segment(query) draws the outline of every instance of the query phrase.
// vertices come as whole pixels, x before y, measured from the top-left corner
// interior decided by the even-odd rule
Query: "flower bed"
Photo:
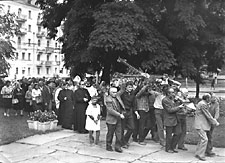
[[[47,112],[47,111],[42,112],[41,110],[38,110],[34,112],[30,115],[29,120],[27,120],[28,125],[29,129],[40,130],[38,131],[43,131],[45,132],[47,130],[55,130],[57,128],[57,124],[58,122],[57,117],[54,111]]]

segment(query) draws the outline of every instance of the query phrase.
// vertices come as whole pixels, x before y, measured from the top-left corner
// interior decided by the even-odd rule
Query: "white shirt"
[[[32,100],[35,100],[36,97],[41,96],[41,90],[39,89],[32,89]]]
[[[156,98],[154,104],[154,108],[159,109],[163,109],[162,102],[162,101],[165,96],[163,94],[159,94]]]

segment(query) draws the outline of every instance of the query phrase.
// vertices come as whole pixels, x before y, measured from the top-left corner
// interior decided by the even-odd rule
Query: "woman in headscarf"
[[[19,112],[21,116],[23,116],[23,112],[25,104],[24,101],[25,103],[25,93],[23,89],[22,90],[21,85],[18,81],[16,84],[15,82],[15,87],[13,91],[13,101],[17,101],[15,102],[13,102],[13,109],[16,111],[15,115],[17,116]]]

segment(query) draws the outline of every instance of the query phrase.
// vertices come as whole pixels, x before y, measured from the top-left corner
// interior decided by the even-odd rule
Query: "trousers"
[[[122,145],[126,145],[128,142],[134,130],[134,122],[133,117],[132,113],[133,114],[132,110],[129,110],[124,113],[125,118],[121,120],[122,125],[121,128],[122,126],[121,137],[122,135],[121,141]],[[125,134],[125,130],[127,130],[126,132]]]
[[[165,110],[161,109],[156,109],[154,110],[155,114],[156,122],[158,135],[160,143],[160,144],[164,144],[165,143],[164,132],[163,117],[163,111]]]
[[[178,142],[178,137],[179,139],[178,135],[180,134],[178,127],[180,126],[177,125],[175,126],[166,126],[166,144],[165,149],[166,151],[170,150],[174,150],[175,149]]]
[[[178,136],[178,148],[183,148],[184,146],[186,134],[187,125],[186,121],[186,117],[185,115],[183,116],[184,115],[180,116],[178,114],[178,124],[181,131],[179,135]]]
[[[121,135],[122,135],[121,133],[122,129],[121,125],[121,121],[119,121],[115,124],[110,124],[106,123],[107,125],[108,130],[106,136],[106,148],[108,148],[112,146],[113,135],[115,134],[116,136],[115,148],[120,148],[121,146]]]
[[[200,139],[197,145],[196,152],[195,154],[201,157],[205,157],[205,154],[207,146],[208,140],[207,136],[207,132],[201,129],[197,129],[197,134],[199,135]]]

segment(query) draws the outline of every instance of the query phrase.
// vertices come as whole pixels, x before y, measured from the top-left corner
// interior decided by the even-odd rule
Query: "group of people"
[[[199,102],[195,105],[188,100],[188,90],[185,88],[179,88],[181,85],[175,86],[167,83],[161,84],[161,88],[159,90],[155,89],[152,85],[145,81],[144,81],[136,87],[132,82],[127,82],[124,88],[110,87],[109,92],[109,96],[106,97],[105,102],[107,110],[106,122],[108,129],[106,137],[106,150],[113,151],[112,145],[113,135],[116,134],[115,151],[118,152],[122,152],[122,148],[129,148],[129,140],[132,136],[134,142],[138,142],[141,146],[146,144],[145,139],[149,132],[153,140],[160,143],[161,146],[165,147],[165,151],[169,153],[178,153],[177,149],[186,151],[188,149],[184,146],[187,127],[186,119],[188,115],[195,116],[195,121],[194,126],[197,131],[199,137],[195,157],[201,160],[206,160],[205,156],[213,157],[215,154],[212,150],[212,135],[214,127],[219,125],[218,121],[219,115],[219,104],[217,99],[214,94],[205,94]],[[166,134],[164,136],[164,130]]]
[[[150,132],[152,140],[159,142],[162,147],[165,147],[165,151],[169,153],[176,153],[180,150],[188,150],[184,145],[187,127],[186,118],[188,114],[195,115],[195,121],[194,125],[200,138],[196,151],[196,157],[201,160],[205,160],[205,155],[210,156],[216,155],[212,151],[212,135],[214,127],[219,125],[218,121],[219,115],[219,106],[217,98],[213,95],[205,94],[200,102],[196,106],[196,110],[188,108],[189,101],[188,96],[188,90],[185,88],[180,88],[180,84],[176,82],[166,80],[161,81],[160,87],[156,88],[147,80],[143,80],[139,82],[128,81],[119,86],[112,83],[111,85],[95,85],[90,82],[77,81],[74,83],[73,79],[61,80],[52,80],[46,81],[42,79],[34,82],[24,82],[23,80],[15,83],[13,88],[9,80],[1,90],[5,111],[3,116],[9,116],[9,112],[11,107],[18,111],[23,116],[23,110],[30,112],[37,110],[53,110],[58,114],[59,125],[66,129],[72,129],[81,133],[89,133],[89,140],[91,144],[98,144],[101,129],[100,124],[101,119],[105,119],[107,127],[106,142],[106,150],[109,151],[123,152],[122,148],[126,149],[129,148],[131,138],[141,145],[147,145],[145,140]],[[112,148],[112,144],[114,133],[116,137],[115,148]],[[96,138],[92,135],[96,131]],[[173,87],[170,81],[177,86]]]

